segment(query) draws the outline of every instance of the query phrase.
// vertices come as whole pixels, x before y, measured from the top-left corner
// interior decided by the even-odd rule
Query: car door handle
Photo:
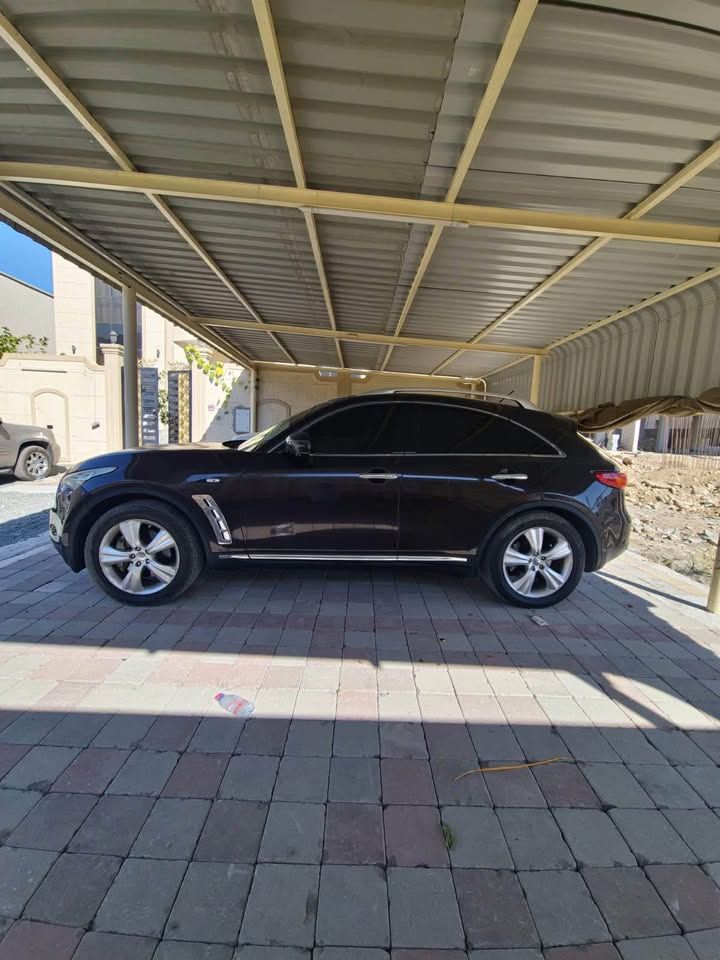
[[[522,473],[509,473],[503,472],[491,476],[489,479],[496,480],[527,480],[529,475]]]
[[[399,475],[395,473],[390,473],[383,470],[375,470],[365,473],[358,474],[359,479],[369,480],[373,482],[382,482],[399,479]]]

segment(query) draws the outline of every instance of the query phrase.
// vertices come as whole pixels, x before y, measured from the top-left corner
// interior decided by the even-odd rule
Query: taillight
[[[627,483],[627,476],[624,472],[606,471],[595,471],[594,476],[596,480],[605,485],[613,488],[622,489],[626,487]]]

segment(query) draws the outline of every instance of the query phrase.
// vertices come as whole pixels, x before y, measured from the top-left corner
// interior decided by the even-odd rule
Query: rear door
[[[560,453],[543,438],[505,417],[475,407],[439,402],[414,403],[415,420],[414,452],[407,453],[402,462],[399,555],[421,555],[470,556],[499,517],[541,497],[544,477],[549,462],[556,463]]]

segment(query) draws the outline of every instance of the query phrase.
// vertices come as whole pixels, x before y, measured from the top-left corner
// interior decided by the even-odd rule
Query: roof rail
[[[535,405],[529,401],[512,396],[495,394],[470,390],[460,390],[418,387],[420,388],[394,388],[370,390],[356,395],[407,394],[428,394],[455,397],[469,397],[477,401],[500,402],[510,403],[524,409],[538,409]]]

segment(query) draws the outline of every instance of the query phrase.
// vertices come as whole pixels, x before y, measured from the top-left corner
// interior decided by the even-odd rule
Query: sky
[[[50,293],[53,289],[51,259],[51,253],[47,248],[18,232],[8,225],[0,223],[0,272],[17,278]]]

